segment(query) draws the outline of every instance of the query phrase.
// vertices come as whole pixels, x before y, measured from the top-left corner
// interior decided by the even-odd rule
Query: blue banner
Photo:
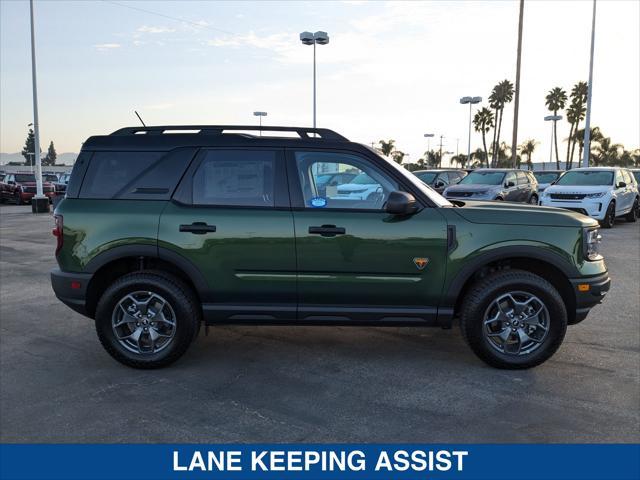
[[[265,479],[278,480],[309,479],[380,480],[477,479],[505,480],[572,479],[580,480],[603,479],[636,480],[640,478],[640,445],[518,445],[332,444],[304,444],[182,445],[101,444],[87,445],[72,444],[32,445],[0,444],[0,476],[1,480],[44,479],[84,480],[95,479],[209,479],[242,480]]]

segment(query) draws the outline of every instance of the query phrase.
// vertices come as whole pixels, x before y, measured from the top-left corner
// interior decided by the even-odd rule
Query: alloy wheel
[[[112,315],[112,328],[116,338],[121,345],[129,351],[138,354],[154,354],[166,348],[172,341],[175,335],[176,327],[176,316],[174,310],[167,300],[157,293],[146,291],[137,291],[126,295],[115,305]]]
[[[542,300],[531,293],[520,291],[513,291],[501,295],[491,302],[485,313],[483,320],[483,335],[491,347],[503,354],[518,356],[530,354],[539,348],[547,337],[550,325],[550,317],[548,309]]]

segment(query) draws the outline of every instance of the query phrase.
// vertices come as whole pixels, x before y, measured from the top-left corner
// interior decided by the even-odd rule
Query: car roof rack
[[[163,125],[161,126],[151,126],[129,127],[122,128],[111,133],[110,136],[146,135],[159,135],[176,133],[183,134],[182,131],[186,131],[201,135],[222,135],[227,132],[240,131],[273,132],[296,132],[301,139],[319,139],[326,140],[347,141],[349,140],[333,130],[322,128],[290,127],[276,126],[259,126],[253,125],[249,126],[235,125]],[[257,135],[249,135],[257,137]]]

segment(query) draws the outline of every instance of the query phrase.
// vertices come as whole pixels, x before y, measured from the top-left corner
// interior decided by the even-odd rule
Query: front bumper
[[[87,316],[86,303],[86,298],[87,288],[93,274],[70,272],[64,272],[57,268],[50,271],[52,288],[57,298],[73,310]]]
[[[586,318],[590,310],[596,305],[602,302],[604,297],[610,288],[611,281],[608,272],[594,277],[575,279],[570,280],[574,289],[576,300],[575,318],[568,323],[573,324],[577,324]]]
[[[590,200],[555,200],[548,197],[544,197],[539,200],[539,205],[544,206],[562,208],[572,210],[595,219],[598,220],[602,220],[605,218],[607,207],[602,198]]]

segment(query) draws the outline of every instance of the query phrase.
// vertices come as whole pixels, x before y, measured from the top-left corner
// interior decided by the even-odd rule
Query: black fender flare
[[[453,307],[456,303],[458,297],[467,281],[481,268],[495,261],[503,259],[507,260],[511,258],[528,258],[538,260],[552,265],[563,273],[568,279],[580,277],[581,275],[577,268],[566,259],[559,254],[534,246],[502,246],[483,253],[477,256],[467,263],[456,275],[449,284],[441,304],[443,306]]]

